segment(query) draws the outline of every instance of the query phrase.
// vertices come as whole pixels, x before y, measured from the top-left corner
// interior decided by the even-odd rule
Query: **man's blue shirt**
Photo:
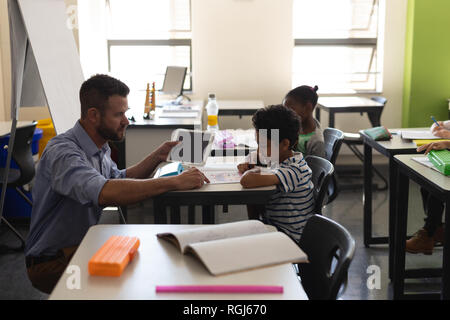
[[[55,255],[59,249],[79,245],[90,227],[98,223],[102,210],[98,203],[98,197],[105,183],[110,179],[126,178],[126,170],[118,170],[116,165],[110,157],[111,151],[107,143],[99,149],[78,121],[76,125],[68,131],[53,138],[47,145],[38,164],[32,193],[33,201],[30,230],[27,241],[25,252],[26,256],[44,256]]]

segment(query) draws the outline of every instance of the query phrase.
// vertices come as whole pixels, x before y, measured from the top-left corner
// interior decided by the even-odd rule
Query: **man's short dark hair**
[[[253,115],[252,119],[253,125],[256,130],[263,129],[279,129],[279,143],[284,139],[289,139],[291,150],[297,142],[300,129],[300,118],[294,111],[280,104],[281,105],[271,105],[260,109]],[[267,130],[267,139],[270,139],[271,135],[270,130]]]
[[[81,86],[79,94],[81,106],[81,115],[83,119],[87,114],[88,109],[93,108],[98,108],[103,115],[109,97],[116,95],[127,97],[130,91],[127,85],[119,80],[107,75],[97,74],[85,81]]]

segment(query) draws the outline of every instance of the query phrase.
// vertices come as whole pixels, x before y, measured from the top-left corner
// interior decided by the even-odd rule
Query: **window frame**
[[[376,37],[362,38],[354,37],[356,38],[294,38],[294,48],[305,46],[328,46],[357,47],[367,47],[372,48],[372,51],[367,72],[363,72],[369,77],[371,74],[375,74],[375,81],[373,89],[361,90],[347,88],[356,92],[352,93],[348,93],[355,95],[369,93],[381,93],[382,79],[380,84],[378,80],[378,75],[382,75],[382,70],[381,72],[378,65],[376,72],[369,72],[373,64],[375,55],[377,55],[377,63],[379,55],[378,50],[379,27],[378,23],[380,22],[379,14],[380,14],[380,0],[373,0],[373,6],[377,5],[377,20],[377,28],[378,32]],[[324,94],[337,94],[332,92],[328,92]],[[370,19],[372,19],[372,15],[371,13]],[[295,73],[293,69],[293,74]]]
[[[192,2],[193,1],[189,0],[189,29],[185,30],[181,30],[173,29],[168,30],[169,33],[189,33],[191,36],[190,38],[180,38],[158,39],[122,39],[118,38],[110,39],[107,36],[107,52],[108,68],[108,72],[111,72],[111,47],[116,46],[184,46],[189,46],[189,68],[190,72],[187,72],[186,76],[188,76],[190,81],[190,87],[182,90],[187,93],[193,93],[192,61]],[[109,0],[106,0],[107,7],[109,4]]]
[[[107,41],[107,48],[108,68],[108,72],[111,72],[111,47],[116,46],[125,46],[123,47],[132,46],[189,46],[189,52],[190,56],[189,63],[189,68],[190,72],[185,75],[188,76],[190,80],[190,87],[182,90],[183,92],[187,92],[191,93],[193,90],[192,67],[192,39],[184,39],[154,39],[152,40],[148,39],[136,40],[114,39],[115,40],[109,39]]]

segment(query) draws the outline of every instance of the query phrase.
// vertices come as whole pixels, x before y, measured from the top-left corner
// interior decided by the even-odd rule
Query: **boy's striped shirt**
[[[266,218],[268,223],[276,226],[279,230],[284,232],[296,240],[300,240],[305,225],[307,221],[314,213],[314,198],[312,176],[312,172],[301,153],[293,153],[295,155],[281,162],[279,168],[274,171],[280,182],[276,193],[272,195],[266,207]]]

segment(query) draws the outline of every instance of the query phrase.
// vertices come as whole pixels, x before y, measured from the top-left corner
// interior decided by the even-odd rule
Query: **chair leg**
[[[24,192],[18,187],[15,188],[18,193],[23,197],[25,201],[30,204],[31,207],[33,204],[32,202]]]
[[[18,251],[22,251],[25,247],[25,241],[21,234],[3,217],[1,217],[1,221],[4,222],[7,227],[18,237],[21,242],[21,246],[19,248],[13,249],[11,250]]]
[[[118,211],[120,224],[127,224],[126,220],[122,211],[122,208],[119,206],[117,207]]]
[[[387,190],[388,186],[388,184],[387,180],[378,170],[374,165],[372,165],[372,169],[379,178],[383,181],[384,185],[384,186],[380,188],[376,187],[378,188],[375,190],[382,191]],[[346,144],[349,148],[361,162],[364,162],[364,157],[363,155],[356,146],[352,145],[353,144],[346,143]]]

